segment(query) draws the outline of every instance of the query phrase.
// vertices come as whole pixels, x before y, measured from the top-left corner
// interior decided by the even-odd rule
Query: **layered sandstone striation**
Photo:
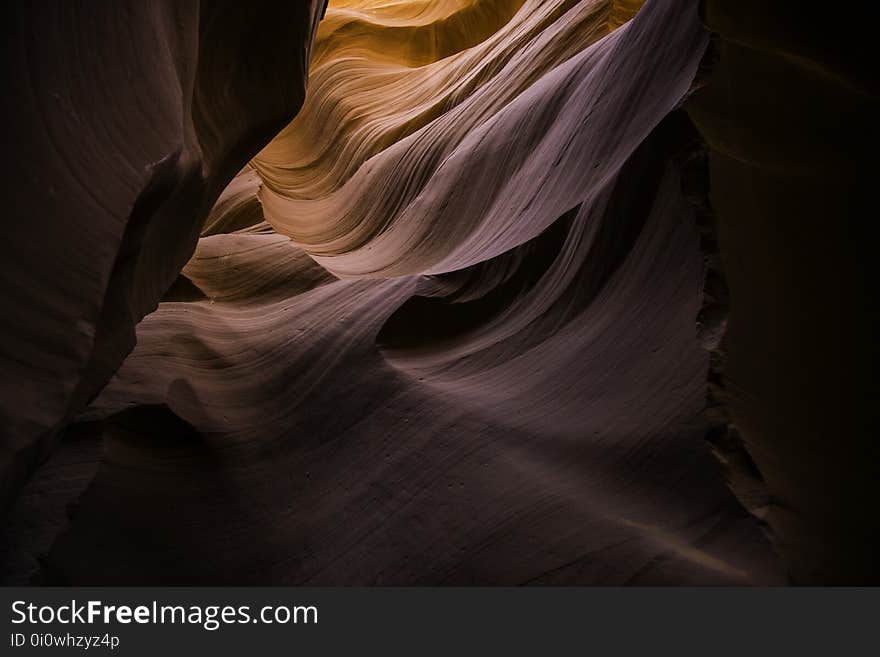
[[[57,435],[99,392],[135,344],[134,326],[153,309],[193,252],[203,221],[218,195],[243,164],[296,113],[303,100],[311,40],[321,12],[320,2],[243,3],[210,0],[202,3],[140,2],[77,4],[45,1],[12,3],[4,28],[4,64],[8,72],[2,112],[8,127],[7,158],[14,166],[4,204],[15,217],[6,223],[7,248],[0,269],[4,311],[0,317],[0,422],[3,438],[0,454],[0,506],[5,508],[36,465],[46,458]]]
[[[835,284],[866,300],[867,282],[851,283],[861,260],[828,272],[808,256],[856,165],[829,147],[841,135],[822,131],[809,144],[785,126],[770,145],[759,116],[777,117],[820,88],[860,121],[875,98],[870,81],[811,41],[789,40],[771,10],[754,7],[764,31],[745,27],[745,11],[723,2],[605,0],[337,0],[307,3],[116,4],[91,12],[59,4],[18,6],[11,49],[17,104],[10,107],[28,185],[15,197],[35,215],[10,229],[20,249],[0,267],[11,313],[3,319],[4,486],[10,505],[2,547],[6,581],[89,584],[763,584],[867,580],[871,530],[846,503],[865,493],[871,453],[860,433],[870,415],[848,414],[846,448],[835,452],[828,439],[853,390],[819,381],[868,380],[848,345],[820,353],[816,341],[845,333],[865,345],[872,324],[851,329],[852,311],[820,318],[814,292]],[[62,64],[37,45],[47,39],[70,51]],[[777,217],[815,216],[817,226],[783,227]],[[843,250],[846,228],[832,229],[827,248]],[[821,178],[829,184],[809,199],[801,195]],[[835,492],[824,496],[816,486],[825,476]]]

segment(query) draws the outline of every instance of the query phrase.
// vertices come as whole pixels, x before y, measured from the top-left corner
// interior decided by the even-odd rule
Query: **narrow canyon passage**
[[[10,47],[24,104],[8,111],[43,117],[20,137],[28,185],[53,184],[35,203],[36,220],[13,227],[12,239],[26,245],[2,270],[14,311],[3,323],[3,487],[7,516],[0,545],[3,581],[17,584],[768,585],[866,578],[868,562],[847,569],[826,561],[827,539],[800,537],[820,524],[810,505],[786,507],[806,486],[750,439],[761,434],[742,404],[744,346],[742,323],[726,338],[731,307],[726,280],[733,261],[732,294],[747,289],[726,224],[730,178],[721,178],[717,83],[737,61],[705,24],[715,14],[691,0],[405,0],[314,0],[276,9],[273,2],[123,5],[92,14],[61,5],[20,6],[16,19],[44,39],[60,33],[71,47],[66,71],[26,38]],[[49,260],[39,273],[25,265],[36,258]],[[38,254],[32,235],[49,235]],[[65,208],[66,228],[50,222]],[[162,55],[143,64],[143,51]]]

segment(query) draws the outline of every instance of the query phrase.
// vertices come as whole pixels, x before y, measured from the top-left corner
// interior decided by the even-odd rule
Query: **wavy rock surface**
[[[210,1],[199,3],[125,2],[90,5],[53,2],[13,2],[4,29],[4,60],[8,79],[2,111],[10,130],[6,146],[8,161],[16,163],[16,188],[5,190],[4,206],[13,210],[15,220],[6,223],[5,237],[14,247],[5,252],[0,271],[3,313],[0,317],[0,507],[5,507],[30,472],[48,454],[58,432],[94,398],[135,344],[134,325],[155,307],[193,251],[204,217],[231,178],[261,146],[291,118],[302,103],[311,42],[321,9],[316,1],[278,4]],[[262,17],[271,9],[276,19],[268,23]]]
[[[77,423],[27,485],[8,518],[6,579],[84,584],[769,584],[786,580],[760,524],[733,496],[704,438],[714,423],[705,413],[710,357],[701,344],[718,325],[707,318],[707,262],[700,236],[707,191],[697,135],[680,107],[693,88],[709,39],[691,0],[641,2],[502,0],[392,3],[341,0],[331,3],[315,38],[306,99],[298,116],[257,153],[301,97],[305,60],[281,56],[273,47],[307,53],[308,31],[322,8],[294,5],[309,21],[262,21],[235,3],[199,17],[198,34],[214,34],[236,47],[198,53],[184,115],[199,153],[198,185],[180,196],[206,205],[173,210],[175,235],[157,233],[156,247],[173,245],[129,327],[163,294],[163,302],[137,326],[137,346],[94,400],[58,396],[57,427],[75,414]],[[98,349],[107,367],[83,370],[94,394],[125,353],[125,341]],[[255,61],[234,54],[259,42]],[[224,82],[230,70],[242,72],[239,85]],[[274,41],[261,31],[265,27],[287,35]],[[276,106],[261,104],[271,89]]]

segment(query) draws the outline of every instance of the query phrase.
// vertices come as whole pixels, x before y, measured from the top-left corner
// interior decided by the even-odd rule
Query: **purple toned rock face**
[[[4,313],[0,318],[1,475],[7,516],[0,547],[5,582],[92,584],[695,584],[868,583],[870,530],[847,514],[835,525],[807,492],[824,474],[788,438],[797,396],[774,395],[782,376],[761,323],[766,291],[794,286],[750,241],[772,201],[724,159],[754,119],[748,112],[720,118],[735,102],[719,93],[745,57],[725,42],[740,15],[710,0],[704,17],[721,32],[712,48],[694,1],[615,2],[506,0],[380,3],[362,0],[284,3],[16,3],[5,41],[10,93],[3,100],[16,185],[7,192],[9,250],[0,265]],[[871,472],[844,459],[834,472],[857,474],[859,486],[835,484],[829,495],[845,503]],[[799,371],[818,405],[823,359]],[[758,82],[740,81],[744,107],[766,100]],[[769,429],[764,404],[776,404],[783,416]],[[795,296],[784,312],[800,318],[806,302]],[[778,36],[768,13],[761,48]],[[827,556],[831,546],[852,557],[848,566]],[[848,93],[872,97],[856,76]],[[836,532],[865,529],[848,543]],[[849,63],[833,60],[835,76]]]
[[[0,424],[3,432],[2,497],[5,507],[33,468],[46,457],[56,436],[97,394],[135,344],[134,325],[154,308],[192,253],[206,214],[227,183],[257,150],[296,113],[303,100],[310,45],[320,9],[317,2],[280,3],[145,3],[135,2],[76,4],[49,1],[12,3],[4,40],[8,87],[2,102],[8,132],[6,147],[11,168],[6,203],[13,213],[6,230],[9,247],[0,266],[4,311],[0,319]]]

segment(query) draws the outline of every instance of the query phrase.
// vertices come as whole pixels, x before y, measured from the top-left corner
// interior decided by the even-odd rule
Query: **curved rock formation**
[[[84,96],[69,102],[96,129],[75,141],[54,137],[52,120],[69,130],[77,118],[54,107],[23,139],[47,144],[32,164],[64,154],[32,181],[72,179],[64,200],[80,220],[65,234],[55,205],[14,238],[26,245],[31,228],[52,236],[40,258],[70,249],[70,258],[23,275],[27,249],[4,272],[4,288],[32,298],[4,330],[5,386],[15,476],[4,476],[8,492],[46,452],[53,435],[68,426],[52,457],[30,478],[9,512],[3,545],[6,581],[92,584],[766,584],[867,579],[870,557],[840,569],[825,556],[827,545],[866,546],[869,538],[826,542],[834,527],[855,530],[855,514],[831,522],[806,489],[822,475],[817,465],[805,471],[774,448],[763,407],[780,378],[759,379],[774,333],[752,343],[763,292],[754,290],[756,272],[735,257],[751,248],[732,228],[741,202],[769,205],[768,197],[739,188],[730,143],[760,149],[735,132],[739,117],[717,118],[731,104],[718,96],[740,66],[737,12],[708,1],[703,18],[722,32],[718,65],[695,1],[471,0],[380,2],[293,3],[288,14],[219,1],[192,12],[163,5],[97,11],[97,26],[118,31],[123,18],[139,39],[164,39],[166,57],[131,85],[111,77],[97,87],[124,86],[132,101],[93,110]],[[71,45],[91,24],[84,15],[54,19],[56,7],[19,8],[18,25],[70,26],[58,41]],[[27,38],[18,38],[19,83],[41,98],[54,92],[51,66],[34,75]],[[861,99],[874,92],[836,60],[815,74]],[[127,194],[115,197],[93,181],[117,161]],[[102,218],[69,201],[74,191],[103,209],[116,238],[101,234]],[[107,52],[128,52],[118,40],[70,58],[80,68]],[[95,287],[60,272],[71,263],[94,268]],[[793,54],[784,44],[784,61],[811,69],[812,49]],[[779,274],[764,289],[769,301],[791,281]],[[45,314],[59,323],[44,335],[32,327]],[[69,147],[96,155],[71,167]],[[865,484],[861,477],[850,489],[835,481],[841,501]],[[120,127],[139,126],[135,140],[119,141]],[[772,51],[773,33],[747,47]],[[711,447],[726,464],[732,493]]]
[[[8,79],[3,99],[3,115],[8,126],[7,159],[16,165],[17,186],[3,204],[16,214],[5,230],[10,247],[0,268],[4,312],[0,318],[0,412],[3,437],[0,459],[0,507],[4,508],[30,472],[48,453],[56,434],[97,394],[135,344],[134,325],[153,309],[191,255],[203,221],[218,195],[246,161],[295,114],[303,100],[311,41],[321,10],[317,0],[280,7],[271,2],[243,3],[211,0],[200,3],[99,3],[93,6],[53,2],[13,2],[5,25],[4,58]],[[270,10],[274,21],[263,20]]]

